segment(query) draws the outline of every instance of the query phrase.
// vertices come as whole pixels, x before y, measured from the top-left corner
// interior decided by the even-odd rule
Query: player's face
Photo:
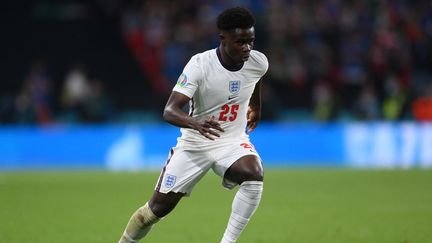
[[[222,48],[225,53],[234,64],[239,64],[245,62],[249,59],[250,53],[253,47],[255,38],[255,34],[254,27],[249,28],[245,29],[238,28],[228,32],[222,33]]]

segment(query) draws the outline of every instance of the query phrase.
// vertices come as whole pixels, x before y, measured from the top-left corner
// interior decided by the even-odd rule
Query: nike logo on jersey
[[[238,95],[234,96],[230,96],[229,95],[228,100],[231,100],[239,96],[236,96]]]

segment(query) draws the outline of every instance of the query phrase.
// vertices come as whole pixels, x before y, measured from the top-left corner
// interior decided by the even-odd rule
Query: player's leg
[[[232,205],[232,210],[227,227],[222,238],[221,243],[235,242],[247,224],[259,205],[263,189],[263,170],[260,159],[254,155],[247,155],[242,157],[232,164],[225,173],[224,179],[240,185],[239,189],[234,198]]]
[[[158,222],[161,218],[165,216],[173,210],[183,196],[183,193],[178,193],[170,192],[166,194],[155,191],[149,202],[148,202],[133,213],[124,231],[122,236],[119,241],[119,243],[133,243],[137,242],[145,236],[149,232],[153,225]]]
[[[136,242],[147,234],[150,230],[153,224],[157,222],[173,210],[183,196],[189,196],[192,191],[194,186],[205,174],[211,166],[211,163],[208,163],[209,160],[201,150],[193,151],[184,151],[182,148],[176,147],[171,150],[165,166],[162,171],[155,188],[155,192],[149,201],[132,215],[121,239],[120,243]]]
[[[178,156],[175,156],[174,149],[171,149],[165,166],[162,171],[151,199],[143,206],[136,210],[131,217],[118,243],[131,243],[138,242],[141,238],[145,237],[155,223],[172,211],[184,194],[179,192],[173,192],[168,190],[163,192],[160,191],[161,187],[165,186],[163,182],[164,180],[167,184],[172,181],[167,179],[166,171],[170,171],[169,164],[175,163],[179,163]]]

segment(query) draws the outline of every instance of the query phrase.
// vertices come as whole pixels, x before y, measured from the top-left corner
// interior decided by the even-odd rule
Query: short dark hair
[[[225,10],[217,16],[217,26],[219,30],[226,30],[226,31],[238,28],[250,28],[254,26],[255,24],[255,18],[251,12],[246,8],[242,7],[233,7],[235,8],[230,8]]]

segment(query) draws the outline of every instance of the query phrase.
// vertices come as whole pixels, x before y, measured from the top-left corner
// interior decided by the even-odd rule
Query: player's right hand
[[[200,132],[202,135],[211,140],[214,140],[216,136],[217,137],[221,137],[220,136],[219,132],[224,132],[224,131],[221,127],[219,122],[215,120],[214,116],[212,116],[205,119],[201,121],[198,121],[194,129]]]

